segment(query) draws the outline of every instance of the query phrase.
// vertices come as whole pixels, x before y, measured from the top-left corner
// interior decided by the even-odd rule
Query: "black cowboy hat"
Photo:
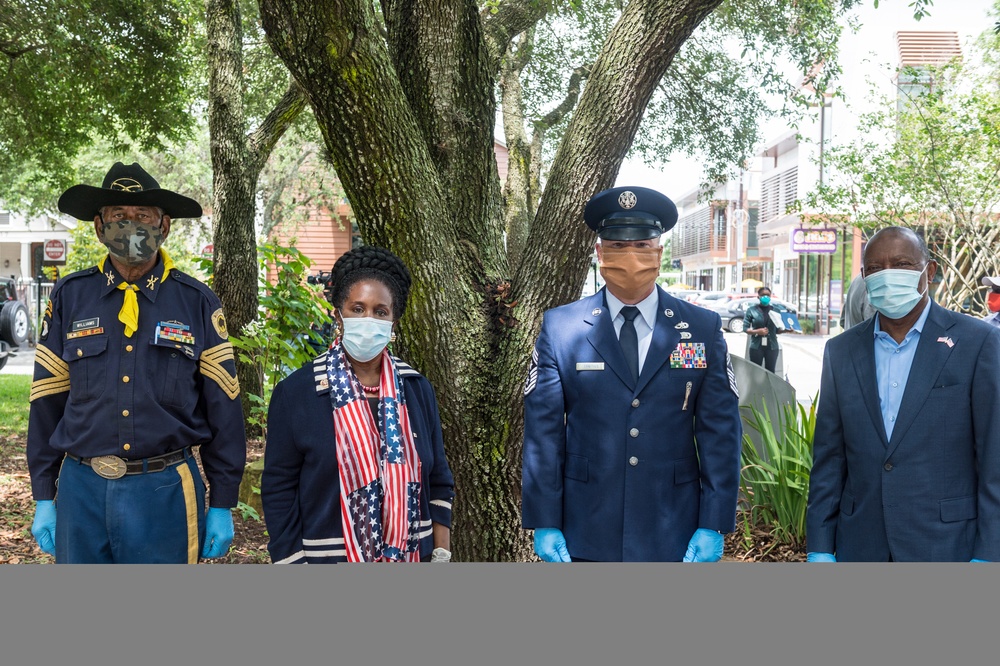
[[[108,172],[100,188],[82,184],[71,187],[62,194],[58,201],[58,210],[81,220],[93,220],[102,207],[111,205],[128,206],[155,206],[163,209],[165,213],[172,218],[197,218],[202,216],[202,209],[199,203],[192,199],[168,190],[160,188],[158,182],[137,163],[127,166],[117,161]]]

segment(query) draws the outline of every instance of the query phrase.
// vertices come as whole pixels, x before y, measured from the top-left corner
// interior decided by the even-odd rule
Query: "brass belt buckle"
[[[106,456],[96,457],[91,459],[91,466],[96,473],[106,479],[118,479],[125,475],[127,467],[125,461],[117,456],[108,455]]]

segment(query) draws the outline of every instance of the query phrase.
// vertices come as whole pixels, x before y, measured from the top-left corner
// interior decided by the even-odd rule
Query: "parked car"
[[[665,290],[671,295],[681,300],[692,302],[707,291],[703,290],[693,289],[672,289],[666,286]]]
[[[709,304],[724,300],[726,300],[730,292],[722,291],[706,291],[690,301],[696,304],[704,306]]]
[[[721,299],[707,305],[703,306],[720,314],[723,328],[731,332],[738,333],[743,333],[743,323],[746,309],[752,305],[758,303],[757,296],[732,299]],[[789,312],[797,315],[797,310],[790,304],[772,297],[771,305],[777,312]]]
[[[14,280],[7,278],[0,278],[0,369],[6,364],[8,355],[27,341],[28,335],[29,320],[27,307],[22,301],[18,300]]]

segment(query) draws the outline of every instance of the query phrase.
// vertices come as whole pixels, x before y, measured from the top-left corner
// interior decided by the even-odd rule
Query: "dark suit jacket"
[[[268,551],[274,563],[322,563],[346,561],[333,409],[326,372],[327,352],[276,384],[269,404],[267,437],[260,493],[265,521],[269,535]],[[420,522],[420,554],[428,557],[433,549],[433,522],[450,527],[455,482],[445,456],[438,408],[434,391],[428,380],[401,360],[395,359],[403,386],[414,441],[421,464]]]
[[[887,439],[881,415],[874,360],[874,317],[830,340],[826,345],[816,426],[807,523],[808,551],[835,553],[839,561],[905,561],[967,561],[971,559],[1000,560],[1000,331],[965,314],[950,312],[931,302],[909,375],[891,440]]]
[[[525,389],[525,435],[523,457],[522,514],[524,528],[554,527],[563,530],[571,557],[603,561],[681,561],[693,532],[700,527],[726,532],[734,530],[740,466],[741,428],[737,397],[727,372],[728,356],[718,314],[674,298],[662,290],[650,346],[637,383],[632,381],[601,289],[596,295],[546,312]],[[701,348],[704,367],[694,359],[670,358],[681,342],[691,351]]]

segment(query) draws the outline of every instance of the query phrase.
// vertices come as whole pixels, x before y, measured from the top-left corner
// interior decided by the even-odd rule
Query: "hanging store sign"
[[[837,251],[838,243],[838,233],[836,229],[814,228],[795,228],[790,235],[790,248],[792,252],[801,253],[833,254]]]

